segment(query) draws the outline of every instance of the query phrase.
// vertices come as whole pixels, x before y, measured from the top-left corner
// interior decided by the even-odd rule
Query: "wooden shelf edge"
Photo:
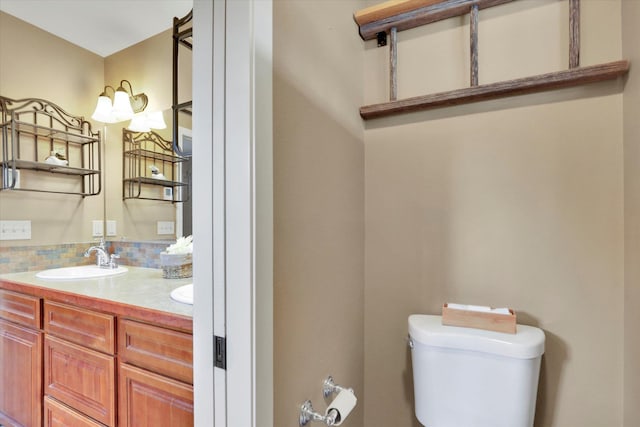
[[[364,40],[375,39],[378,32],[388,32],[390,28],[396,27],[399,32],[434,22],[469,13],[472,5],[477,4],[479,9],[483,9],[507,3],[514,0],[393,0],[354,12],[354,19],[359,28],[360,37]]]
[[[356,23],[360,26],[364,25],[393,16],[412,11],[421,8],[446,1],[447,0],[389,0],[382,3],[367,7],[354,12],[353,17]]]
[[[360,115],[365,120],[441,107],[453,106],[518,95],[540,92],[615,79],[627,73],[630,66],[629,60],[621,60],[608,63],[576,68],[529,77],[494,83],[450,91],[365,106],[360,108]]]

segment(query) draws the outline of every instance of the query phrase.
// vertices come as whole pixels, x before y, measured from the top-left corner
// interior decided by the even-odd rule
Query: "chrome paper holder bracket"
[[[334,393],[336,394],[343,390],[347,390],[353,393],[353,389],[343,387],[335,383],[331,375],[330,375],[323,381],[323,394],[324,398],[328,398]]]
[[[306,400],[301,407],[300,412],[299,420],[299,424],[301,427],[307,425],[311,421],[317,421],[325,423],[328,426],[335,426],[337,415],[338,417],[337,411],[333,410],[329,412],[326,416],[314,411],[312,404],[310,400]]]
[[[300,407],[299,426],[301,427],[306,425],[311,421],[316,421],[325,423],[328,426],[335,426],[340,420],[340,415],[336,409],[331,409],[325,416],[315,411],[310,400],[306,400]],[[343,387],[335,383],[331,375],[329,375],[323,382],[323,397],[326,399],[335,393],[336,394],[343,390],[347,390],[353,393],[353,389]]]

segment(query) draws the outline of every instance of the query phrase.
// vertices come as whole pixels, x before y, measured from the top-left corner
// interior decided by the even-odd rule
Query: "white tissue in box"
[[[487,306],[469,305],[451,303],[447,303],[447,307],[451,309],[463,310],[470,311],[491,313],[498,314],[503,314],[507,315],[511,314],[508,308],[492,308]]]

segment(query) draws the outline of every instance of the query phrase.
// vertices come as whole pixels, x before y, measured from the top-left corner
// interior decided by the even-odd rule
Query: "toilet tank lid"
[[[518,324],[516,334],[510,334],[470,328],[442,325],[441,315],[411,315],[408,320],[410,337],[415,341],[428,346],[481,352],[521,359],[531,359],[541,356],[544,352],[545,334],[540,328]]]

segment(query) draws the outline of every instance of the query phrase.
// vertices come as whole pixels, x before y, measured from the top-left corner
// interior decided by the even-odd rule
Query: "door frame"
[[[273,426],[273,214],[272,155],[272,0],[194,0],[193,97],[193,122],[194,300],[194,368],[195,426],[222,427]],[[214,367],[214,335],[226,337],[226,370]]]

